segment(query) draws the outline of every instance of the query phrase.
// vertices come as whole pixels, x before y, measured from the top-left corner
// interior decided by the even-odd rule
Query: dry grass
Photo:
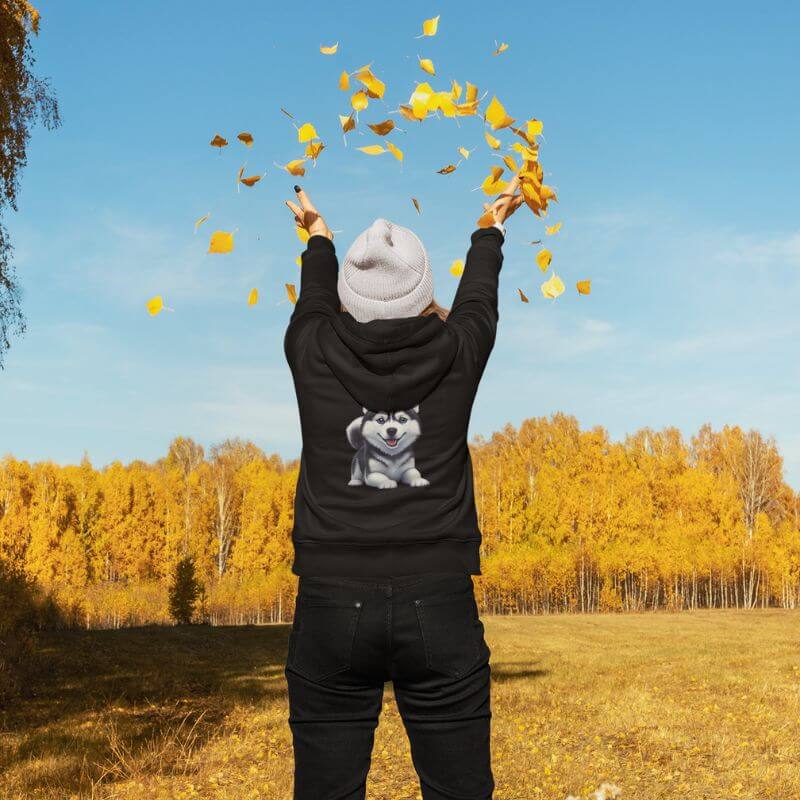
[[[487,637],[493,651],[494,753],[498,800],[564,800],[568,794],[584,798],[605,781],[620,787],[623,797],[639,800],[711,799],[798,800],[800,794],[800,614],[780,611],[733,612],[711,611],[679,614],[486,619]],[[0,798],[83,798],[145,800],[168,798],[220,798],[286,800],[291,797],[291,751],[282,668],[287,636],[286,626],[255,628],[145,628],[123,631],[57,633],[45,637],[41,672],[29,687],[30,697],[3,717],[0,738]],[[399,718],[389,690],[378,733],[368,793],[369,800],[409,800],[420,797]]]

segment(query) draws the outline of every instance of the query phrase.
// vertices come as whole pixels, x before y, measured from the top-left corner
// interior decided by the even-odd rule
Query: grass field
[[[498,800],[563,800],[569,794],[584,797],[606,780],[621,788],[623,798],[798,800],[800,796],[800,613],[776,611],[713,611],[678,614],[485,618],[487,639],[493,651],[493,744]],[[0,798],[124,798],[132,800],[171,798],[215,798],[285,800],[291,797],[291,746],[287,722],[283,664],[288,626],[254,628],[142,628],[133,630],[50,633],[43,637],[41,666],[28,688],[30,696],[0,717]],[[369,800],[405,800],[419,797],[405,736],[389,689],[377,737],[368,794]]]

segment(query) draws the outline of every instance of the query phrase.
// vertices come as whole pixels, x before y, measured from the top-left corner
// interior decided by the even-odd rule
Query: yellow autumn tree
[[[731,426],[716,432],[706,425],[688,442],[676,428],[643,429],[616,443],[601,426],[583,431],[574,417],[557,413],[550,418],[532,418],[473,442],[471,452],[482,541],[482,573],[475,581],[483,610],[498,613],[539,613],[800,605],[800,500],[782,478],[782,460],[773,440]],[[186,556],[193,558],[202,590],[197,616],[218,625],[284,621],[292,615],[297,578],[291,573],[293,502],[299,465],[265,453],[251,443],[232,439],[206,451],[191,439],[176,437],[164,457],[153,463],[114,463],[98,470],[85,457],[79,465],[62,467],[46,461],[32,465],[7,456],[0,463],[0,556],[88,625],[102,627],[169,622],[168,585],[177,563]]]

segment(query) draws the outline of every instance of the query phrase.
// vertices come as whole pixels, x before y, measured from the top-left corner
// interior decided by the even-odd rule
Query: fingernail
[[[294,187],[294,191],[297,193],[299,193],[301,191],[301,187],[299,185],[295,185]]]

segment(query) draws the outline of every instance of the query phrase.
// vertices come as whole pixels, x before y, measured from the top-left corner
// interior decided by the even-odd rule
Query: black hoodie
[[[285,352],[293,374],[301,421],[303,444],[295,504],[293,572],[300,575],[393,576],[432,572],[480,573],[479,547],[481,539],[474,502],[472,469],[467,441],[469,419],[477,387],[494,342],[497,322],[497,291],[503,235],[496,227],[475,231],[463,274],[446,323],[434,315],[360,323],[341,309],[337,292],[338,264],[333,243],[323,236],[312,236],[302,257],[301,291],[284,339]]]

